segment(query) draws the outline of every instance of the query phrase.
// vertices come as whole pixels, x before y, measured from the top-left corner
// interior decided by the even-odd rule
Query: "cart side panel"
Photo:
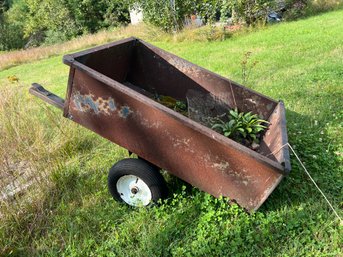
[[[157,93],[161,95],[165,95],[182,100],[186,100],[186,93],[191,89],[205,93],[209,93],[204,88],[191,78],[190,78],[181,71],[171,65],[157,54],[153,52],[142,44],[138,42],[134,51],[134,56],[131,68],[127,77],[127,81],[137,86],[154,94]]]
[[[216,196],[227,196],[235,200],[243,207],[249,210],[256,210],[266,199],[283,177],[275,168],[240,151],[208,136],[190,126],[186,122],[176,118],[162,106],[151,105],[150,100],[139,95],[135,97],[129,95],[119,87],[109,86],[85,73],[76,69],[74,77],[71,95],[68,103],[69,107],[69,116],[76,122],[117,144],[121,146],[177,176],[204,191]]]
[[[156,69],[149,69],[149,77],[160,74],[160,68],[171,66],[175,69],[180,70],[184,77],[185,75],[203,88],[224,102],[232,108],[236,107],[241,111],[247,112],[250,111],[257,114],[264,119],[268,119],[277,105],[277,102],[259,93],[221,76],[196,65],[190,62],[172,54],[147,43],[140,41],[142,48],[141,58],[143,61],[150,56],[156,56],[154,62],[158,64]],[[142,76],[147,76],[145,72]],[[144,69],[143,65],[140,67]]]
[[[95,70],[104,75],[117,81],[121,82],[125,81],[130,67],[132,64],[133,50],[136,40],[132,40],[130,41],[126,41],[119,43],[114,46],[91,52],[85,55],[80,56],[75,58],[75,60]]]

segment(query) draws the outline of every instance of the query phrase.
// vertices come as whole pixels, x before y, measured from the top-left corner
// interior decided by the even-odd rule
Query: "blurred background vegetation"
[[[342,6],[342,0],[228,0],[162,0],[158,1],[152,0],[50,0],[43,1],[36,0],[0,0],[0,51],[19,49],[64,42],[78,36],[97,32],[101,30],[125,25],[130,22],[129,10],[136,6],[143,10],[145,21],[162,29],[167,32],[178,31],[183,28],[186,17],[197,15],[207,24],[211,25],[219,21],[225,23],[230,18],[231,24],[239,24],[249,26],[263,25],[266,21],[267,14],[272,11],[282,12],[282,16],[284,20],[296,19],[320,12],[334,9]]]

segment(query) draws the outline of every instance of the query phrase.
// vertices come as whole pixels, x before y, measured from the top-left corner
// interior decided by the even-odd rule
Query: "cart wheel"
[[[108,187],[110,192],[114,199],[128,204],[132,206],[147,206],[152,202],[156,202],[166,196],[167,191],[167,187],[163,176],[159,173],[159,169],[142,159],[127,158],[119,161],[110,169],[108,177]]]

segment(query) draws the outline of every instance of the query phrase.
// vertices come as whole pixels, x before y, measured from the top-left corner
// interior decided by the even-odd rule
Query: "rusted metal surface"
[[[269,119],[270,124],[269,128],[265,134],[261,143],[261,146],[259,150],[259,153],[272,159],[278,162],[284,166],[284,170],[287,175],[290,172],[291,168],[290,162],[289,151],[288,147],[281,147],[288,143],[286,127],[285,109],[284,105],[282,101],[280,101],[274,110]]]
[[[64,115],[87,128],[134,153],[204,191],[216,196],[228,196],[249,211],[258,209],[281,180],[290,171],[288,149],[277,151],[287,140],[285,125],[284,108],[282,104],[180,58],[135,38],[131,38],[64,57],[64,62],[71,66],[66,103],[64,109]],[[272,122],[261,146],[261,152],[256,152],[231,140],[200,124],[158,103],[140,92],[143,91],[171,96],[176,99],[185,100],[190,89],[210,94],[231,107],[237,107],[242,111],[251,111]]]
[[[173,89],[180,93],[181,98],[185,90],[191,89],[188,85],[179,84],[180,76],[188,77],[188,80],[183,80],[186,84],[190,81],[195,85],[195,90],[205,90],[224,102],[232,108],[237,107],[244,112],[251,111],[258,114],[261,118],[266,119],[270,116],[277,104],[277,102],[252,90],[247,88],[219,75],[202,68],[183,59],[153,46],[142,41],[142,47],[137,49],[139,62],[138,69],[145,71],[134,75],[143,77],[144,84],[148,84],[156,81],[155,87],[162,87],[161,90],[167,90],[168,95],[172,95]],[[157,81],[152,78],[157,75],[162,81]],[[168,75],[168,80],[164,81],[164,75]],[[164,86],[167,82],[169,86]],[[156,66],[156,61],[159,65]],[[179,87],[176,88],[176,83]],[[146,61],[148,65],[145,65]]]

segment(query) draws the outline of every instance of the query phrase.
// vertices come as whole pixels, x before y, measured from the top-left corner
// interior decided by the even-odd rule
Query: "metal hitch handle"
[[[44,87],[37,83],[33,83],[29,91],[32,95],[34,95],[39,98],[48,103],[62,110],[64,109],[64,103],[65,103],[64,99],[63,99],[47,90]]]

